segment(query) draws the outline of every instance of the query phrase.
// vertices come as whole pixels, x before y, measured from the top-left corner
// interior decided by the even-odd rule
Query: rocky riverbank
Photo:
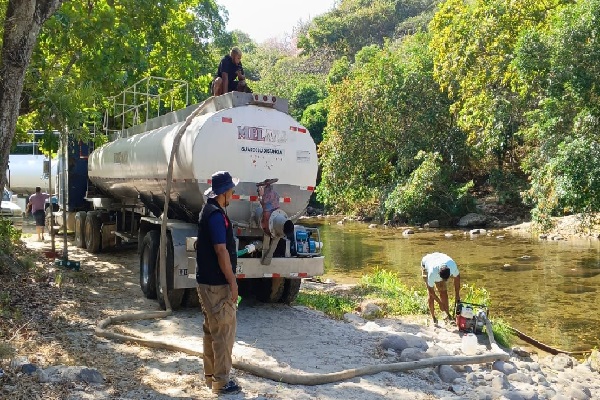
[[[81,262],[81,272],[58,270],[47,260],[37,259],[40,268],[9,281],[2,276],[4,345],[15,351],[0,361],[0,398],[13,399],[201,399],[214,397],[203,385],[202,361],[196,356],[110,341],[93,335],[98,321],[109,316],[157,310],[156,302],[143,298],[139,288],[138,258],[135,248],[97,257],[70,245],[70,259]],[[245,298],[238,311],[238,331],[234,357],[284,374],[330,373],[348,369],[449,356],[460,358],[465,355],[461,334],[452,323],[431,326],[426,315],[403,318],[366,319],[357,313],[347,313],[342,320],[334,320],[317,311],[303,307],[259,303]],[[578,360],[564,355],[553,356],[528,349],[504,349],[510,357],[509,361],[458,366],[446,365],[403,372],[383,372],[319,386],[291,385],[255,376],[241,369],[232,371],[244,389],[242,393],[228,397],[236,399],[404,399],[600,399],[600,375],[597,352],[591,358]],[[196,350],[202,348],[201,315],[197,309],[187,309],[164,319],[134,322],[112,327],[116,332],[179,344]],[[49,244],[25,240],[31,254],[43,254],[49,250]],[[490,354],[486,337],[481,335],[475,351],[479,354]],[[334,290],[335,285],[307,283],[311,289]]]

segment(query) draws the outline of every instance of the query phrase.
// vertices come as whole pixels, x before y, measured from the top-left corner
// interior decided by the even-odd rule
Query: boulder
[[[590,367],[592,371],[599,372],[600,370],[600,352],[597,350],[593,350],[587,361],[588,361]]]
[[[517,372],[517,368],[516,367],[513,363],[509,362],[501,361],[495,361],[492,365],[493,369],[501,372],[507,375],[509,375]]]
[[[94,369],[83,366],[52,366],[42,370],[38,370],[38,377],[40,382],[45,383],[54,383],[75,382],[82,381],[88,383],[100,384],[104,382],[104,378],[101,373]]]
[[[402,352],[404,350],[408,348],[416,348],[423,351],[427,350],[429,346],[425,340],[415,335],[406,333],[404,334],[398,334],[390,335],[384,338],[380,343],[380,347],[384,349],[392,349],[398,352]]]
[[[488,218],[483,215],[475,213],[469,213],[460,219],[457,225],[460,227],[479,227],[487,225]]]
[[[416,361],[427,358],[431,358],[430,357],[427,353],[422,351],[421,349],[415,348],[406,348],[401,352],[399,360],[401,362]]]
[[[437,372],[440,377],[441,380],[447,383],[453,383],[455,379],[459,378],[460,374],[455,371],[451,366],[446,365],[442,365],[437,368]]]
[[[519,382],[531,385],[534,383],[532,377],[527,374],[519,372],[516,372],[509,375],[508,376],[509,381],[512,382]]]
[[[433,221],[429,221],[428,224],[429,228],[439,228],[440,226],[440,224],[438,220],[431,220]]]
[[[377,318],[383,314],[383,310],[378,305],[371,301],[367,300],[362,302],[359,306],[357,310],[359,311],[361,317],[366,318]]]

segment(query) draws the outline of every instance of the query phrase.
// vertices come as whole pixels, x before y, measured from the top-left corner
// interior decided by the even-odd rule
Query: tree
[[[433,79],[433,60],[427,48],[429,36],[425,34],[418,34],[397,44],[389,44],[359,67],[351,66],[348,78],[329,87],[329,113],[323,141],[319,147],[319,152],[322,169],[322,181],[317,190],[319,200],[338,211],[372,215],[382,210],[382,206],[390,191],[410,175],[420,164],[414,157],[422,150],[437,152],[445,162],[444,168],[455,173],[465,163],[464,136],[455,126],[448,109],[450,102]]]
[[[543,228],[548,226],[551,216],[566,213],[590,213],[600,211],[600,173],[598,161],[600,154],[598,135],[600,128],[600,91],[596,80],[600,72],[600,41],[598,37],[597,21],[600,17],[600,0],[583,1],[579,0],[575,4],[557,8],[547,21],[528,30],[520,39],[515,52],[515,65],[523,83],[522,92],[533,100],[523,131],[529,150],[523,167],[531,176],[531,186],[525,194],[533,207],[532,216]]]
[[[365,46],[375,44],[380,46],[384,44],[385,38],[392,39],[396,38],[396,28],[404,21],[420,14],[429,9],[438,0],[343,0],[332,11],[317,17],[309,24],[308,29],[299,35],[298,46],[307,54],[313,54],[326,49],[330,50],[338,57],[347,56],[352,59],[357,52]],[[404,35],[405,30],[401,29],[400,34]]]
[[[42,26],[62,4],[62,0],[8,0],[4,21],[2,43],[2,50],[0,54],[0,184],[0,190],[3,190],[6,183],[6,176],[4,172],[7,168],[11,144],[15,134],[17,119],[19,114],[20,104],[26,70],[30,62],[32,53]]]
[[[470,145],[488,165],[484,169],[501,168],[506,164],[513,168],[518,168],[520,162],[518,150],[520,143],[517,133],[524,120],[523,115],[528,106],[520,95],[518,89],[521,83],[513,62],[514,50],[521,33],[545,20],[550,12],[561,4],[571,0],[550,0],[546,1],[522,0],[507,2],[503,0],[482,1],[449,0],[442,3],[430,25],[430,31],[433,35],[430,45],[434,59],[434,71],[436,80],[454,102],[451,110],[456,113],[460,127],[468,132]]]

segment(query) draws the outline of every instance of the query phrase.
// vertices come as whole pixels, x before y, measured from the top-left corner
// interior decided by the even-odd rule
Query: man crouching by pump
[[[203,331],[203,360],[206,386],[217,394],[231,394],[239,392],[241,388],[236,382],[230,379],[230,372],[232,365],[232,352],[236,331],[236,304],[238,296],[238,288],[235,273],[237,256],[232,224],[226,213],[226,209],[234,193],[234,188],[238,183],[227,171],[219,171],[212,175],[212,187],[204,193],[209,198],[200,213],[197,243],[197,270],[196,274],[197,288],[204,316]]]
[[[428,254],[423,257],[421,262],[422,276],[426,284],[428,292],[428,304],[430,313],[435,325],[438,321],[435,315],[434,302],[438,303],[440,308],[446,315],[447,319],[452,319],[449,310],[447,287],[447,282],[450,276],[454,277],[455,301],[460,303],[460,277],[458,268],[456,262],[447,255],[443,253],[436,252]],[[439,298],[435,291],[436,286],[439,293]]]

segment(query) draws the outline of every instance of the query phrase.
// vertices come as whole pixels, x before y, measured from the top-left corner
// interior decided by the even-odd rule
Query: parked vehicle
[[[316,183],[317,169],[316,146],[308,131],[287,113],[287,101],[272,96],[233,92],[206,101],[183,135],[175,157],[167,227],[167,290],[161,289],[158,271],[161,215],[164,207],[167,170],[175,135],[186,119],[199,105],[169,113],[116,133],[114,140],[88,153],[87,145],[73,140],[69,142],[66,183],[67,206],[56,213],[67,212],[67,229],[74,231],[76,244],[92,253],[102,253],[125,243],[137,243],[140,256],[140,287],[147,298],[158,298],[161,307],[165,305],[163,294],[168,293],[170,305],[175,309],[195,299],[196,241],[198,215],[206,199],[202,193],[209,187],[212,173],[219,170],[227,170],[240,180],[227,212],[234,225],[239,253],[246,253],[238,258],[237,275],[241,295],[255,294],[260,300],[271,302],[292,302],[298,294],[301,278],[323,274],[322,244],[317,229],[296,225],[298,219],[305,211]],[[279,195],[278,209],[269,216],[269,234],[261,228],[262,210],[256,184],[276,180],[272,187]],[[59,185],[62,167],[59,162]]]

